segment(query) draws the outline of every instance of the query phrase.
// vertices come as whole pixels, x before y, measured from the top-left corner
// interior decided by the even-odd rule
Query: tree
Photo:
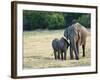
[[[85,14],[83,15],[78,18],[78,22],[85,26],[85,27],[90,28],[91,27],[91,23],[90,20],[91,22],[91,17],[90,16],[92,15],[88,14]]]
[[[63,12],[54,12],[40,11],[26,10],[24,10],[23,13],[23,30],[28,30],[43,29],[62,29],[67,27],[71,25],[72,25],[72,21],[75,20],[77,21],[86,27],[90,28],[91,24],[90,26],[91,21],[90,23],[91,17],[91,15],[86,13],[73,13],[65,12],[67,13]]]
[[[52,14],[47,16],[46,20],[48,25],[48,29],[59,29],[64,28],[65,22],[63,15],[59,13],[54,13]]]
[[[65,20],[66,24],[66,28],[67,27],[71,25],[73,20],[76,20],[76,22],[78,18],[82,15],[84,14],[80,13],[71,13],[67,12],[69,13],[63,13]]]
[[[23,30],[31,30],[31,17],[30,16],[32,12],[30,11],[24,10],[23,13]]]
[[[35,29],[39,28],[42,29],[46,28],[45,17],[46,17],[46,13],[42,12],[33,12],[31,15],[32,26],[31,27],[32,30]]]

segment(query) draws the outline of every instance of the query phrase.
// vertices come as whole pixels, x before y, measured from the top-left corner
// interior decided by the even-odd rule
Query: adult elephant
[[[83,57],[85,57],[85,52],[86,40],[88,33],[87,29],[79,23],[77,22],[73,24],[72,25],[65,29],[64,33],[64,37],[66,37],[66,39],[70,41],[70,59],[73,59],[73,52],[74,50],[76,60],[80,59],[79,58],[79,46],[82,45],[83,53]]]

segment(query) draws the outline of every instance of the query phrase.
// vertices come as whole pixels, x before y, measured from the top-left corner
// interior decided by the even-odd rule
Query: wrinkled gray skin
[[[76,60],[80,59],[79,58],[79,46],[82,45],[83,53],[83,57],[85,57],[85,52],[86,40],[88,33],[87,29],[85,27],[78,23],[75,23],[73,24],[67,28],[66,28],[64,32],[64,36],[67,37],[65,38],[70,40],[70,59],[73,59],[73,52],[74,50]]]
[[[56,37],[52,42],[52,47],[54,51],[54,57],[55,59],[59,59],[66,60],[66,51],[69,46],[69,43],[66,41],[68,40],[66,40],[62,37],[59,41]]]

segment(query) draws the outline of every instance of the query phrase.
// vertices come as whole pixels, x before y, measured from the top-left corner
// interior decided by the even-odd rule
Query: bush
[[[82,24],[84,26],[88,28],[92,27],[91,26],[91,21],[90,23],[91,19],[91,15],[86,13],[71,13],[63,12],[65,13],[61,12],[53,12],[39,11],[25,10],[23,12],[23,30],[28,30],[43,29],[63,29],[71,25],[72,25],[72,21],[75,20]]]
[[[82,16],[78,18],[78,22],[85,26],[85,27],[90,28],[91,26],[91,21],[90,17],[91,19],[90,15],[82,15]]]
[[[64,28],[65,22],[63,15],[56,13],[55,14],[49,15],[47,16],[47,20],[46,20],[48,25],[48,29],[59,29]]]

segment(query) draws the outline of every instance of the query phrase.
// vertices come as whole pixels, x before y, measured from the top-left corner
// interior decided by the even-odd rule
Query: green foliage
[[[66,24],[67,27],[71,25],[73,20],[76,20],[77,22],[78,17],[82,15],[82,13],[63,13],[64,15],[65,20]]]
[[[65,21],[64,23],[64,18],[62,14],[54,13],[55,14],[48,15],[46,19],[48,25],[48,29],[59,29],[64,27]]]
[[[82,16],[78,18],[78,22],[87,27],[88,28],[92,27],[91,26],[90,22],[91,23],[90,21],[91,20],[90,17],[91,19],[90,15],[82,15]]]
[[[90,27],[91,15],[90,14],[82,13],[69,13],[65,12],[67,13],[63,12],[65,13],[61,12],[53,12],[39,11],[25,10],[23,12],[23,30],[28,30],[43,29],[62,29],[71,25],[73,20],[76,20],[77,21],[83,25],[89,28]]]
[[[31,11],[31,14],[29,11],[25,11],[27,12],[26,15],[28,18],[27,18],[30,23],[30,25],[29,25],[31,30],[37,29],[38,28],[42,29],[46,28],[45,21],[45,16],[44,12],[41,12]]]
[[[31,30],[31,12],[27,11],[23,11],[23,30]]]

